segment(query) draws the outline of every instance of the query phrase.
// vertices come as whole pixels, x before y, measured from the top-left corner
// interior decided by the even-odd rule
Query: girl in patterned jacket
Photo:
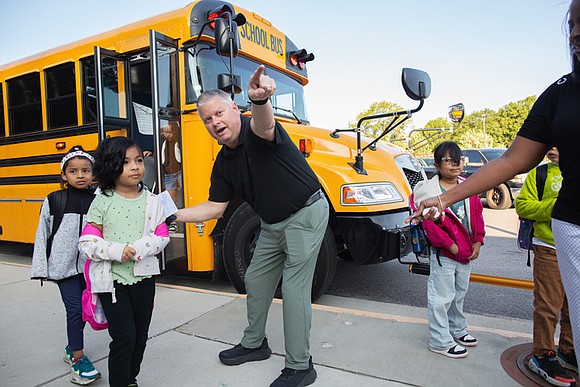
[[[164,222],[163,207],[157,196],[143,189],[144,161],[143,152],[134,141],[125,137],[112,137],[104,140],[96,151],[95,176],[102,191],[93,202],[87,215],[87,224],[79,241],[79,249],[92,260],[89,272],[93,294],[97,292],[108,322],[108,332],[112,339],[108,361],[110,386],[118,387],[136,386],[136,380],[144,354],[152,315],[155,291],[154,275],[159,274],[159,266],[156,257],[169,242],[167,226]]]

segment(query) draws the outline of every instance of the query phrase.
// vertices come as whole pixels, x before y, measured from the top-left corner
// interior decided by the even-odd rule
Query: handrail
[[[515,278],[503,277],[495,276],[473,273],[471,273],[470,280],[472,282],[476,282],[485,284],[498,286],[502,286],[527,290],[534,290],[534,284],[532,280],[527,280]]]
[[[532,280],[496,276],[474,273],[470,273],[470,282],[474,282],[497,286],[501,286],[526,290],[534,290],[534,284]],[[411,273],[429,275],[429,263],[413,263],[409,265],[409,270]]]

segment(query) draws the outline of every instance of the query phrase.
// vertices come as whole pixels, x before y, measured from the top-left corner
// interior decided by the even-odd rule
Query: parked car
[[[520,191],[526,178],[527,173],[514,176],[513,178],[479,195],[485,198],[488,206],[492,209],[506,209],[511,207]],[[476,172],[475,171],[486,163],[500,156],[505,152],[506,148],[481,148],[479,149],[466,149],[462,150],[462,155],[466,157],[466,161],[464,165],[463,175],[467,177]]]

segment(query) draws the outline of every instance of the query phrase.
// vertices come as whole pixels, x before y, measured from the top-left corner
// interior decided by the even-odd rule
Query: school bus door
[[[130,92],[130,82],[129,59],[125,56],[112,51],[95,46],[94,51],[97,106],[97,118],[99,142],[106,138],[107,131],[116,130],[125,130],[127,134],[131,127],[132,114],[130,114],[129,105],[131,99]]]
[[[149,168],[154,170],[153,177],[154,184],[147,184],[156,194],[165,190],[165,184],[161,161],[161,128],[171,122],[180,124],[180,116],[178,96],[177,45],[173,40],[151,31],[150,59],[151,63],[152,97],[153,110],[146,121],[151,121],[154,157]],[[116,52],[99,47],[95,47],[95,73],[97,94],[97,109],[99,142],[106,138],[110,131],[116,131],[115,135],[123,134],[131,137],[133,123],[131,85],[130,57]],[[185,232],[175,232],[170,235],[171,241],[161,257],[161,268],[165,269],[166,261],[179,258],[185,257]]]
[[[180,208],[184,206],[182,169],[181,164],[181,117],[179,93],[178,41],[150,29],[150,52],[153,125],[155,166],[157,182],[156,186],[161,188],[157,192],[168,191],[176,206]],[[171,224],[170,229],[170,242],[162,254],[162,269],[166,269],[166,264],[173,263],[186,267],[186,230],[184,224]],[[170,136],[173,136],[173,143]]]

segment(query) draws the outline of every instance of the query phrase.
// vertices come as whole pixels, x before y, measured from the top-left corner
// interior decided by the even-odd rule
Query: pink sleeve
[[[156,227],[154,234],[157,236],[164,237],[168,237],[169,235],[169,233],[167,225],[164,223],[162,223]]]
[[[414,202],[414,193],[411,193],[410,197],[409,198],[409,205],[412,211],[415,212],[417,209],[417,207]]]
[[[87,223],[83,230],[81,234],[81,236],[88,235],[92,235],[97,236],[101,238],[103,238],[102,232],[96,227],[92,225],[89,223]]]
[[[472,226],[473,238],[472,238],[474,242],[480,242],[483,246],[484,242],[484,238],[486,233],[485,228],[485,222],[483,216],[483,207],[480,200],[478,196],[474,196],[470,198],[470,205],[472,210],[471,215],[473,227]]]

